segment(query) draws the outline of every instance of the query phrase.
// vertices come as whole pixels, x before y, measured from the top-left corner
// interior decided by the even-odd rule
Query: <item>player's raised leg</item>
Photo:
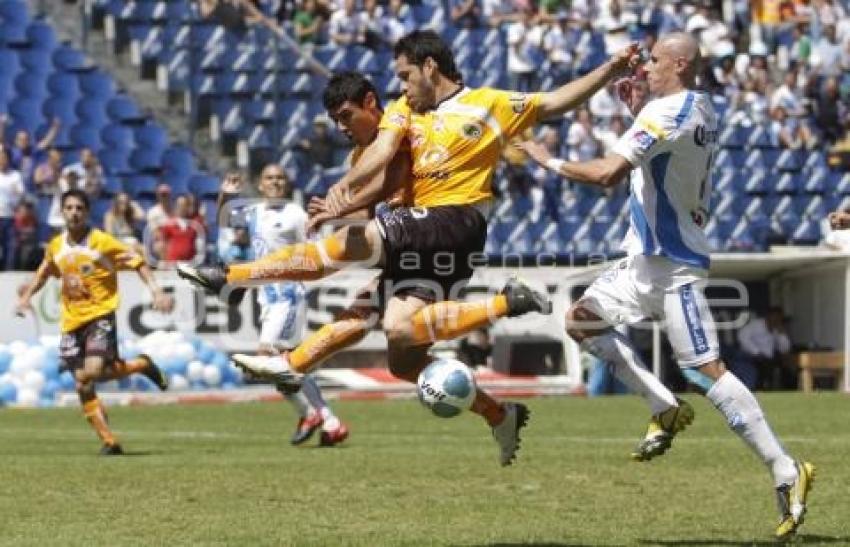
[[[625,284],[620,284],[620,290],[614,290],[617,281],[604,274],[591,287],[580,300],[567,311],[566,317],[567,333],[586,351],[612,365],[614,375],[633,392],[642,396],[649,405],[652,415],[646,432],[631,454],[632,460],[646,461],[663,454],[669,449],[676,434],[683,430],[693,421],[694,413],[692,406],[685,401],[675,397],[666,386],[647,369],[629,339],[614,329],[610,321],[602,318],[601,307],[613,308],[617,305],[614,296],[624,290]],[[620,270],[615,266],[611,271],[618,275]]]
[[[102,377],[104,366],[104,359],[99,356],[90,356],[85,358],[82,367],[76,368],[74,372],[76,383],[76,389],[84,415],[102,443],[100,455],[121,455],[123,451],[116,437],[109,427],[107,414],[104,406],[97,396],[95,385],[96,381]]]
[[[776,531],[777,537],[784,538],[794,533],[803,520],[805,514],[808,494],[814,479],[814,467],[810,462],[796,461],[787,453],[770,426],[755,396],[732,372],[728,371],[720,358],[715,326],[710,310],[700,287],[694,284],[686,284],[666,293],[664,306],[669,338],[679,364],[684,368],[686,378],[705,391],[705,395],[724,416],[729,426],[766,465],[772,476],[780,514],[780,523]]]
[[[142,354],[135,358],[125,360],[119,359],[115,360],[104,372],[103,379],[121,379],[137,373],[142,374],[152,381],[159,389],[164,391],[168,389],[168,382],[167,377],[148,355]]]

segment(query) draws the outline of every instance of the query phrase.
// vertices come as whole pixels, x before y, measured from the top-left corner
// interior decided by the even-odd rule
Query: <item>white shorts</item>
[[[703,293],[706,276],[705,271],[678,264],[663,257],[638,255],[625,258],[617,262],[596,279],[579,300],[585,307],[613,326],[635,322],[648,318],[661,322],[667,333],[679,366],[685,368],[699,366],[720,358],[719,346],[714,321]]]
[[[260,344],[283,348],[293,348],[301,342],[306,324],[306,306],[304,300],[299,298],[294,302],[288,299],[273,303],[261,305],[260,322],[261,326],[260,333]]]

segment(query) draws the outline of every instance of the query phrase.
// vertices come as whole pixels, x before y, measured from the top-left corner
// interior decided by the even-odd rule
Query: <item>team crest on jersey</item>
[[[483,133],[483,130],[480,124],[472,122],[462,124],[462,133],[465,138],[470,139],[480,139]]]
[[[448,159],[448,150],[443,146],[434,146],[423,153],[420,157],[418,163],[423,167],[430,167],[438,165],[442,163]]]
[[[633,139],[641,148],[648,149],[657,142],[656,138],[646,131],[642,130],[637,130],[633,135]]]
[[[525,110],[527,101],[527,96],[523,94],[510,95],[509,99],[512,109],[515,114],[520,114]]]
[[[395,112],[397,113],[391,113],[388,118],[389,122],[395,125],[402,127],[406,125],[406,117],[401,113]]]
[[[94,266],[91,264],[83,264],[80,268],[80,273],[85,276],[87,276],[91,275],[94,271]]]

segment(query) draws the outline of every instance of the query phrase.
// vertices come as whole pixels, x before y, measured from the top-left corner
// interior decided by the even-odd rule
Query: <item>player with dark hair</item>
[[[383,324],[389,343],[389,366],[395,376],[413,381],[432,358],[427,353],[434,341],[453,338],[507,316],[515,316],[534,311],[551,313],[551,304],[545,297],[512,280],[500,295],[478,302],[455,302],[481,257],[486,237],[486,216],[492,196],[491,181],[502,150],[510,138],[543,119],[558,116],[587,100],[595,91],[637,61],[636,46],[630,46],[594,72],[553,92],[526,95],[486,88],[472,90],[462,85],[449,47],[432,31],[415,31],[395,44],[396,72],[403,84],[404,96],[384,112],[375,138],[346,176],[310,209],[314,227],[376,203],[392,186],[389,175],[398,174],[393,165],[408,142],[412,164],[412,206],[399,207],[373,221],[356,233],[346,227],[318,242],[283,248],[262,261],[223,269],[184,269],[180,274],[197,284],[217,292],[228,284],[241,285],[283,279],[319,279],[349,264],[376,258],[384,269],[384,284],[378,295],[387,301]],[[502,465],[512,462],[519,443],[519,431],[527,422],[528,408],[518,403],[501,404],[479,391],[472,408],[487,420],[499,445]],[[272,377],[293,377],[293,366],[285,359],[261,359],[237,356],[233,358],[249,370]]]
[[[147,355],[141,355],[134,359],[122,360],[118,355],[115,311],[119,306],[118,285],[118,269],[134,269],[151,291],[154,310],[166,312],[171,311],[174,301],[157,284],[151,271],[142,258],[128,247],[103,231],[88,227],[90,208],[88,196],[82,190],[72,189],[62,194],[60,204],[66,228],[48,243],[44,259],[36,272],[34,281],[21,293],[15,312],[20,315],[31,309],[31,297],[42,288],[50,276],[61,278],[61,328],[60,355],[64,366],[74,374],[77,392],[86,417],[103,444],[100,454],[105,455],[119,455],[124,452],[109,427],[106,412],[95,391],[95,382],[122,378],[134,373],[142,373],[163,390],[167,389],[166,377]]]

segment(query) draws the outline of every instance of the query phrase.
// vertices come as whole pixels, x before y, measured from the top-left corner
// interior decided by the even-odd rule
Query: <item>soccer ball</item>
[[[439,359],[433,362],[420,373],[417,383],[417,390],[419,401],[437,416],[445,418],[453,417],[470,408],[475,397],[476,391],[476,383],[471,369],[461,362],[454,359]]]

